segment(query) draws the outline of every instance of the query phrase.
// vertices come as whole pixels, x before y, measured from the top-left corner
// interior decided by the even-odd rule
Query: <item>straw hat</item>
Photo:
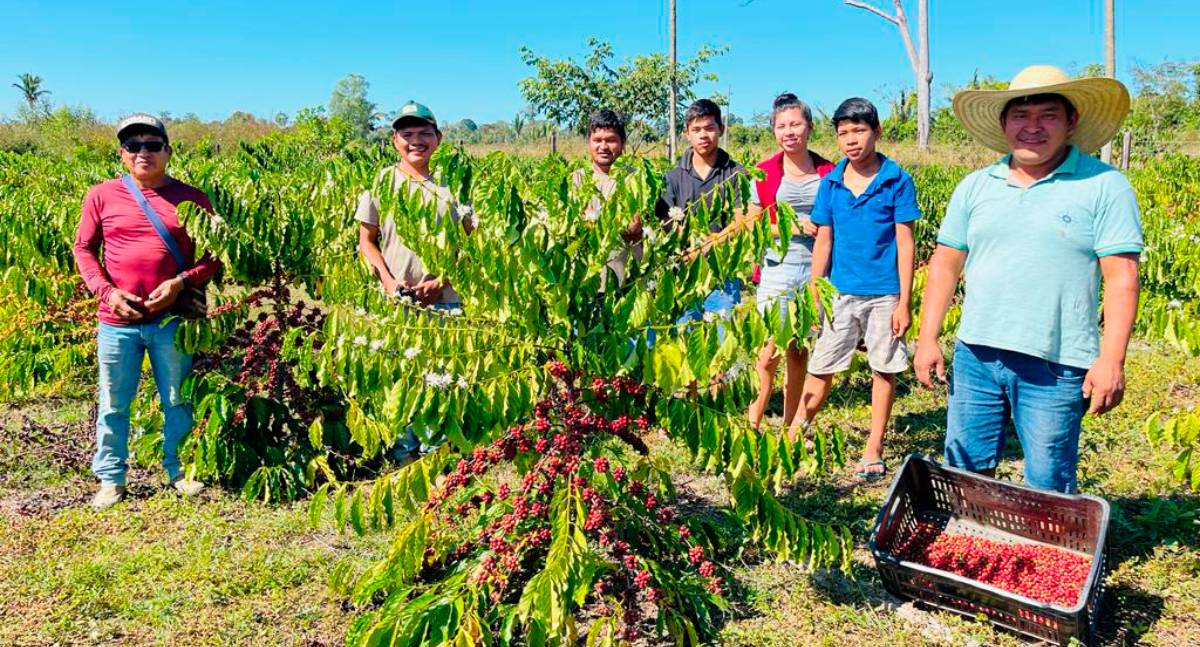
[[[1130,96],[1124,85],[1115,79],[1099,77],[1078,79],[1071,79],[1059,68],[1046,65],[1032,65],[1021,70],[1012,80],[1007,90],[963,90],[953,97],[953,111],[967,131],[985,146],[1002,153],[1010,151],[1000,123],[1000,115],[1007,102],[1015,98],[1046,93],[1058,94],[1067,98],[1078,112],[1078,123],[1068,142],[1086,153],[1092,153],[1111,140],[1130,109]]]

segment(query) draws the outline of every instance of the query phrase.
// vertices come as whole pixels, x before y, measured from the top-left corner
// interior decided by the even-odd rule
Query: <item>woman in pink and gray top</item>
[[[220,262],[208,255],[195,262],[195,245],[179,222],[177,206],[190,201],[211,212],[211,204],[204,192],[167,176],[166,167],[172,153],[164,124],[150,115],[136,114],[118,123],[121,161],[128,170],[128,178],[109,180],[93,187],[84,200],[73,253],[88,289],[99,298],[98,364],[99,370],[99,402],[96,427],[97,450],[92,467],[101,484],[92,504],[97,509],[107,508],[124,498],[130,409],[140,380],[143,357],[148,354],[164,414],[164,467],[173,486],[186,495],[198,494],[203,484],[183,478],[177,444],[192,427],[192,409],[179,393],[182,382],[191,370],[191,355],[180,352],[173,342],[179,319],[167,316],[186,287],[205,284],[220,269]],[[161,221],[187,265],[182,269],[134,194],[139,192]]]

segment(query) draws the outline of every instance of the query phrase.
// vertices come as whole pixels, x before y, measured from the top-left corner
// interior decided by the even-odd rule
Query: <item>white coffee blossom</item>
[[[455,379],[451,373],[442,373],[427,371],[424,374],[424,380],[427,385],[435,388],[444,389],[451,385]]]
[[[592,209],[588,209],[583,212],[581,218],[586,222],[594,222],[598,220],[599,216],[599,211]]]
[[[678,207],[671,207],[668,211],[668,215],[671,220],[677,222],[683,222],[686,218],[686,213],[682,208]]]
[[[214,213],[211,217],[211,220],[214,225],[220,226],[224,224],[224,219],[219,215]]]
[[[370,349],[373,351],[377,351],[385,345],[385,341],[381,339],[377,339],[370,342]]]
[[[360,307],[355,309],[355,314],[361,317],[361,316],[365,316],[367,314],[365,310],[366,309],[364,309]]]
[[[460,375],[457,379],[456,385],[461,389],[467,389],[469,386],[468,382],[465,379],[465,377]]]
[[[448,312],[452,316],[461,316],[465,313],[461,308],[453,308]]]
[[[657,281],[652,279],[646,282],[646,287],[648,291],[654,291],[657,286]]]
[[[718,318],[715,312],[708,311],[703,314],[703,320],[708,323],[714,322]]]
[[[726,373],[726,377],[729,381],[735,379],[743,373],[747,367],[743,361],[739,359],[730,366]]]
[[[659,232],[655,229],[651,227],[645,227],[643,230],[643,238],[646,243],[653,246],[659,238]]]
[[[1182,302],[1177,299],[1172,299],[1167,305],[1167,309],[1180,309],[1182,306]]]
[[[411,348],[406,349],[403,354],[406,359],[410,360],[416,357],[420,352],[418,348],[414,347],[409,347]]]
[[[353,344],[357,346],[366,346],[368,342],[367,338],[363,335],[357,335],[352,341]]]

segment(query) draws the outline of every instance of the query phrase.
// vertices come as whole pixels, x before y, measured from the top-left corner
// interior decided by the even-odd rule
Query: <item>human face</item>
[[[1001,124],[1014,160],[1018,165],[1026,167],[1041,166],[1052,163],[1064,154],[1067,142],[1077,123],[1077,115],[1068,116],[1065,106],[1059,101],[1052,100],[1038,103],[1012,105],[1001,119]]]
[[[868,159],[875,154],[875,146],[881,132],[864,123],[846,120],[839,123],[836,130],[838,145],[842,153],[854,164]]]
[[[623,152],[624,143],[615,130],[604,128],[598,128],[589,135],[588,142],[589,151],[593,164],[606,172]]]
[[[717,149],[718,143],[723,130],[714,117],[707,116],[694,119],[685,126],[685,137],[694,152],[704,157],[714,153]]]
[[[404,124],[393,133],[393,143],[402,160],[417,169],[423,171],[427,169],[431,158],[441,141],[441,136],[432,125],[421,123],[415,124]]]
[[[782,150],[788,153],[794,153],[806,150],[811,130],[811,125],[805,117],[801,109],[797,108],[789,108],[774,115],[773,122],[773,128],[775,137]]]
[[[147,147],[141,147],[137,153],[132,153],[123,146],[120,150],[120,156],[124,166],[133,177],[141,182],[153,181],[165,177],[167,164],[171,155],[171,149],[165,143],[161,136],[153,134],[138,134],[127,138],[123,144],[159,143],[164,147],[157,152],[151,152]]]

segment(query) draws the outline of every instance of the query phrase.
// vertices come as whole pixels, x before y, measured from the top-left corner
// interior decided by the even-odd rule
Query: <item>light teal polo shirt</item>
[[[964,342],[1022,353],[1072,367],[1089,368],[1099,355],[1099,323],[1100,257],[1125,253],[1140,253],[1144,245],[1135,193],[1126,178],[1114,168],[1071,147],[1064,162],[1049,175],[1024,188],[1010,183],[1009,156],[969,175],[955,188],[938,236],[938,243],[967,252],[965,267],[965,299],[958,337]]]

